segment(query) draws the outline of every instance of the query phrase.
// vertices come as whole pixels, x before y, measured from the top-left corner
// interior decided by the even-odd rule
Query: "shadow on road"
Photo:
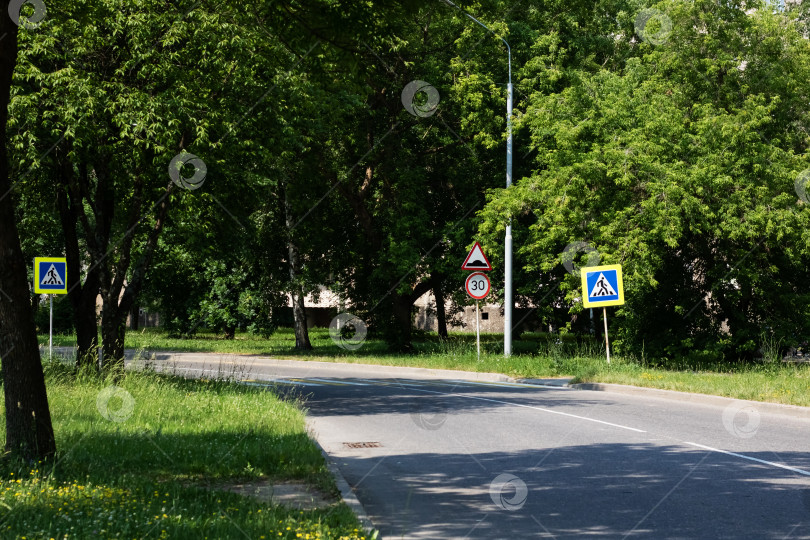
[[[499,539],[528,538],[579,538],[589,536],[608,538],[810,538],[810,479],[777,468],[753,465],[722,454],[683,447],[646,444],[596,444],[535,451],[443,454],[426,452],[364,457],[341,457],[337,460],[385,538],[476,538]],[[782,454],[781,459],[790,463],[808,460],[805,454]],[[756,453],[750,456],[772,461],[772,454]],[[379,492],[390,494],[380,501]],[[504,474],[509,481],[496,479]]]

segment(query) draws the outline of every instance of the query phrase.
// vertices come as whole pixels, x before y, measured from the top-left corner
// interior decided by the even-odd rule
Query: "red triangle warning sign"
[[[487,271],[492,270],[491,264],[486,257],[479,243],[477,241],[470,251],[461,267],[463,270],[478,271]]]

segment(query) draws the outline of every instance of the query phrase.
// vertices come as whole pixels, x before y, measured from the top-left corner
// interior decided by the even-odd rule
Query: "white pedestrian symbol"
[[[616,291],[612,287],[606,278],[605,279],[604,273],[600,273],[599,277],[596,282],[592,290],[589,295],[590,298],[608,296],[613,296],[617,295]]]
[[[50,268],[46,273],[42,280],[40,285],[48,285],[52,286],[59,285],[65,285],[61,277],[57,271],[54,264],[51,264]]]

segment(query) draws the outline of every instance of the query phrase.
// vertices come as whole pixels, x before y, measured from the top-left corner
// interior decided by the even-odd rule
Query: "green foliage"
[[[79,243],[83,268],[100,268],[105,296],[116,300],[117,275],[145,289],[138,301],[161,311],[173,333],[189,334],[202,325],[229,335],[238,327],[268,333],[285,293],[328,285],[392,347],[409,348],[411,304],[421,293],[442,286],[453,310],[466,303],[458,263],[478,231],[494,264],[492,301],[502,299],[502,230],[511,219],[517,252],[515,281],[519,304],[534,307],[542,323],[576,333],[588,332],[591,318],[581,312],[579,280],[560,264],[560,254],[571,242],[587,242],[602,254],[602,263],[623,263],[628,301],[612,318],[618,351],[664,358],[751,359],[761,351],[763,333],[788,348],[808,339],[808,211],[794,194],[794,180],[806,167],[809,62],[806,7],[777,10],[771,4],[667,0],[648,7],[634,0],[553,1],[518,7],[500,0],[481,0],[463,6],[493,29],[491,35],[450,5],[411,2],[337,3],[324,0],[290,0],[259,6],[254,15],[233,4],[170,6],[145,0],[126,5],[73,0],[34,32],[24,32],[9,129],[18,172],[32,171],[21,190],[26,252],[60,250],[52,207],[36,195],[52,189],[52,176],[69,175],[83,211]],[[201,190],[168,195],[171,207],[156,245],[149,238],[158,221],[148,208],[166,192],[166,164],[181,147],[198,153],[208,165],[209,176]],[[506,58],[501,36],[511,43],[515,89],[515,186],[503,190]],[[402,104],[402,90],[414,79],[429,82],[441,96],[433,115],[413,115]],[[140,281],[137,261],[146,260],[155,248],[154,268]],[[644,32],[637,27],[643,10],[657,10]],[[290,248],[300,252],[299,268],[290,268]],[[93,171],[110,174],[112,186],[104,186]],[[100,202],[113,200],[113,212],[98,211]],[[92,245],[106,231],[109,242]],[[40,157],[57,142],[53,156]]]
[[[255,176],[260,160],[244,159],[247,153],[256,152],[259,140],[272,146],[278,133],[267,131],[254,117],[269,112],[263,97],[285,78],[271,74],[296,56],[283,48],[251,14],[244,14],[240,6],[199,4],[171,5],[145,0],[123,6],[117,1],[93,3],[77,0],[60,5],[36,31],[25,32],[21,38],[21,56],[15,78],[9,127],[16,173],[27,180],[21,186],[26,213],[47,219],[28,219],[35,225],[25,232],[32,240],[54,221],[55,197],[64,230],[63,239],[87,283],[98,283],[104,302],[102,325],[105,355],[120,341],[125,317],[144,287],[159,236],[174,212],[181,223],[197,215],[209,218],[191,225],[202,245],[213,229],[225,235],[224,220],[243,221],[265,194]],[[207,164],[206,184],[198,192],[184,192],[169,181],[168,164],[181,149],[194,153]],[[278,295],[277,287],[270,293],[260,290],[242,300],[242,312],[260,317],[255,299]],[[211,258],[210,250],[186,260]],[[260,322],[254,330],[267,331]],[[251,179],[245,190],[245,174]],[[84,308],[95,309],[88,301]],[[220,219],[210,219],[215,211]]]
[[[807,165],[804,155],[809,103],[801,82],[808,76],[809,44],[785,15],[762,9],[747,13],[741,8],[706,2],[686,3],[674,1],[656,6],[671,17],[673,31],[664,44],[636,43],[632,56],[619,69],[590,71],[574,66],[565,72],[571,84],[558,92],[533,94],[521,122],[536,154],[533,172],[508,190],[492,191],[481,230],[492,237],[501,230],[503,214],[512,215],[525,229],[518,256],[534,275],[535,290],[559,285],[557,298],[573,316],[581,312],[579,276],[567,275],[560,266],[560,254],[570,242],[587,241],[601,253],[601,264],[622,263],[627,303],[611,319],[618,351],[660,358],[747,359],[757,355],[763,328],[790,346],[810,336],[807,284],[810,215],[796,197],[793,181]]]
[[[209,284],[209,289],[193,318],[203,322],[204,327],[217,331],[223,331],[228,339],[233,339],[236,329],[244,329],[250,333],[267,337],[272,333],[277,322],[273,317],[273,307],[280,307],[282,298],[270,296],[264,293],[260,285],[254,282],[246,270],[242,268],[227,268],[222,262],[212,262],[204,271],[204,282]]]
[[[66,295],[53,295],[53,333],[72,333],[74,329],[72,307]],[[50,325],[50,305],[47,296],[43,296],[41,301],[38,303],[35,315],[35,322],[38,333],[47,333]]]

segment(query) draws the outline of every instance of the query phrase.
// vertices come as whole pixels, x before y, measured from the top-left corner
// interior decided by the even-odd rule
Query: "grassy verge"
[[[47,385],[59,455],[53,463],[24,464],[4,458],[0,464],[0,538],[288,538],[360,539],[366,536],[348,507],[337,503],[325,509],[304,511],[288,509],[223,490],[229,485],[299,480],[333,496],[337,493],[320,452],[306,435],[303,412],[266,391],[223,381],[188,380],[151,373],[127,373],[115,381],[92,374],[75,375],[62,364],[46,363]]]
[[[764,364],[735,364],[731,363],[693,364],[678,362],[662,365],[650,365],[646,362],[613,356],[611,365],[607,366],[602,345],[589,341],[557,340],[556,336],[528,335],[513,344],[514,355],[506,360],[502,355],[502,334],[482,334],[482,356],[478,361],[475,346],[475,335],[458,333],[443,341],[432,335],[424,335],[415,341],[416,352],[412,355],[392,354],[381,341],[367,340],[359,349],[352,351],[340,347],[332,341],[326,329],[312,329],[310,337],[315,350],[305,353],[293,351],[294,335],[291,329],[281,329],[268,339],[241,334],[234,340],[224,340],[210,334],[202,334],[193,339],[172,339],[159,330],[150,330],[127,333],[126,347],[136,349],[268,355],[278,358],[418,367],[501,373],[517,378],[572,377],[578,382],[600,382],[624,384],[806,406],[810,406],[810,365],[792,365],[775,362]],[[55,344],[70,346],[76,344],[73,336],[56,336]]]
[[[612,364],[607,366],[604,359],[580,359],[579,365],[571,368],[572,373],[579,373],[575,382],[597,382],[621,384],[721,396],[742,399],[805,406],[810,406],[810,365],[770,364],[739,366],[695,366],[684,369],[673,369],[645,366],[631,360],[612,358]]]

